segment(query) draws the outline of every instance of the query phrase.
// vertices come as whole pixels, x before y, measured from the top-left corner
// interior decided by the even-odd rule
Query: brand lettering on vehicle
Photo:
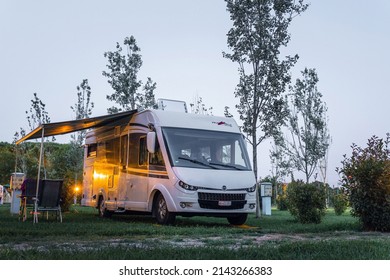
[[[232,125],[225,122],[223,121],[219,121],[221,122],[212,122],[213,124],[222,125],[230,127],[232,127]]]

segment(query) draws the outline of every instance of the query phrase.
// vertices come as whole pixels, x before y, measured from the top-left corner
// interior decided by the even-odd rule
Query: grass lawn
[[[226,219],[200,217],[186,218],[178,217],[175,226],[159,226],[152,217],[120,215],[107,219],[102,219],[97,216],[97,210],[85,207],[75,207],[63,215],[63,223],[56,222],[53,217],[48,220],[41,218],[38,224],[33,224],[31,218],[25,222],[18,221],[18,216],[9,214],[9,205],[0,205],[0,259],[6,260],[21,259],[67,259],[76,260],[139,259],[143,260],[158,259],[175,260],[235,259],[302,260],[332,260],[339,259],[348,260],[367,259],[386,260],[390,259],[390,233],[362,232],[358,220],[347,213],[337,217],[332,209],[328,211],[322,223],[303,225],[295,221],[287,211],[272,210],[272,216],[264,216],[257,220],[252,214],[245,225],[241,227],[230,226]]]

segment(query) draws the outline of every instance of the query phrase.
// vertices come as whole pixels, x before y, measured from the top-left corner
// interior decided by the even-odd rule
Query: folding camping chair
[[[37,180],[35,179],[27,179],[23,182],[22,187],[21,202],[20,208],[19,217],[22,221],[26,221],[28,214],[28,209],[30,209],[33,211],[37,193],[36,194],[37,184]],[[40,188],[42,183],[40,180],[40,185],[39,189]],[[39,196],[38,194],[38,198],[39,200]]]
[[[46,179],[42,181],[42,185],[39,192],[40,194],[37,204],[37,211],[34,212],[34,222],[38,222],[38,212],[46,212],[47,218],[48,220],[48,212],[55,212],[57,220],[59,219],[62,223],[62,214],[60,204],[61,199],[60,199],[63,182],[63,180],[50,180]]]

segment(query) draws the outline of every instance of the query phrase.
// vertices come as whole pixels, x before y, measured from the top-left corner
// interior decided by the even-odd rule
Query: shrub
[[[367,147],[363,149],[353,144],[352,147],[352,155],[349,159],[345,155],[342,163],[343,167],[337,170],[341,176],[343,185],[345,188],[349,197],[352,215],[358,217],[362,223],[365,230],[386,231],[390,231],[390,152],[389,148],[390,138],[390,134],[387,134],[387,138],[384,140],[375,136],[371,137],[368,141]]]
[[[287,201],[288,209],[293,216],[301,223],[321,223],[322,218],[325,214],[326,204],[326,199],[325,190],[322,184],[315,183],[309,184],[305,184],[301,181],[294,181],[288,185],[287,192]]]
[[[285,193],[277,195],[276,200],[276,202],[278,210],[284,211],[288,210],[287,205],[287,197]]]
[[[344,193],[340,193],[338,194],[334,194],[332,198],[332,202],[335,212],[336,215],[341,215],[346,211],[348,204],[348,200],[345,194]]]
[[[72,206],[73,200],[73,191],[72,186],[74,186],[74,185],[73,181],[68,179],[69,178],[65,178],[62,190],[61,199],[61,207],[63,212],[65,212],[69,211],[71,204]]]

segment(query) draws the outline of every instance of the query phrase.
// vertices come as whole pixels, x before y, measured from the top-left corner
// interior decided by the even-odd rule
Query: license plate
[[[218,201],[218,205],[221,206],[231,206],[232,202],[230,201]]]

